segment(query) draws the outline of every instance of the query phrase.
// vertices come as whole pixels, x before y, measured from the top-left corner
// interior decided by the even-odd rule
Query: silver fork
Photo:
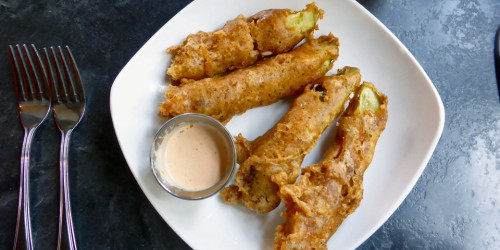
[[[63,49],[59,46],[55,50],[52,46],[48,49],[44,48],[45,61],[47,68],[48,78],[51,86],[52,106],[56,123],[61,133],[60,162],[60,204],[59,218],[58,241],[57,249],[77,249],[71,210],[70,195],[68,172],[68,158],[70,137],[74,129],[80,122],[85,112],[85,96],[79,72],[73,56],[68,46]]]
[[[30,152],[32,140],[37,129],[42,122],[46,119],[49,112],[51,104],[50,99],[50,93],[48,90],[46,73],[37,50],[34,45],[31,45],[31,54],[26,45],[21,46],[17,45],[15,47],[9,44],[9,52],[13,73],[19,107],[20,119],[25,131],[23,143],[21,161],[18,211],[14,243],[14,249],[33,249],[33,243],[31,229],[29,194],[29,174]]]

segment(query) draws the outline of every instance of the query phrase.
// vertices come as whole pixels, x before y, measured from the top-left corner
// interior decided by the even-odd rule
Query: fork
[[[33,249],[33,243],[31,229],[29,194],[29,174],[30,152],[33,137],[40,124],[44,122],[47,117],[51,107],[50,94],[48,90],[46,73],[39,54],[34,45],[31,45],[31,55],[26,45],[16,46],[9,45],[9,54],[11,62],[19,107],[20,119],[25,132],[22,149],[20,173],[19,198],[14,245],[14,249]]]
[[[47,73],[51,88],[52,103],[52,107],[56,124],[61,132],[60,163],[60,205],[57,249],[65,248],[72,249],[77,249],[76,241],[73,224],[71,209],[68,170],[68,158],[70,138],[74,129],[80,122],[84,114],[86,105],[84,92],[78,68],[71,52],[67,45],[63,50],[60,46],[55,49],[51,46],[49,49],[43,48],[45,63],[48,69]]]

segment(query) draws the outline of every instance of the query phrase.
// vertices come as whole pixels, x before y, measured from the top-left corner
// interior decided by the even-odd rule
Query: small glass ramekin
[[[162,188],[172,195],[179,198],[187,200],[200,200],[214,195],[227,185],[227,184],[233,177],[235,171],[237,158],[234,140],[232,136],[223,124],[211,117],[202,114],[192,113],[185,113],[187,114],[180,115],[169,120],[164,124],[160,128],[156,134],[150,150],[150,162],[151,168],[156,179]],[[230,151],[225,154],[227,156],[226,163],[222,168],[224,169],[223,174],[219,181],[206,189],[194,191],[184,189],[176,185],[171,178],[163,178],[157,166],[157,152],[164,139],[169,139],[171,133],[179,126],[185,126],[185,124],[202,124],[210,126],[218,131],[222,135],[224,143],[227,145],[224,147]]]

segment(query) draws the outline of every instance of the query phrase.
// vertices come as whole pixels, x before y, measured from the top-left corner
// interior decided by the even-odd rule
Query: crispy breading
[[[250,34],[250,28],[248,22],[241,14],[235,19],[227,22],[225,26],[220,30],[208,33],[201,31],[196,34],[192,34],[188,36],[181,46],[173,46],[166,51],[172,54],[171,64],[166,73],[171,76],[174,82],[183,78],[195,79],[195,80],[214,76],[236,68],[243,68],[252,65],[257,61],[259,54],[258,50],[254,50],[254,41]]]
[[[197,80],[208,77],[213,77],[235,69],[247,67],[254,64],[258,59],[264,56],[274,55],[290,51],[295,46],[306,37],[311,38],[316,26],[316,21],[323,16],[323,11],[318,9],[313,2],[300,12],[295,12],[289,9],[282,9],[264,10],[247,19],[243,15],[239,15],[236,19],[228,21],[223,28],[212,32],[200,32],[188,35],[181,45],[168,48],[166,52],[172,54],[172,60],[167,72],[174,84],[183,82],[187,79]],[[302,16],[313,17],[313,20],[303,18],[296,22],[290,22],[288,17],[292,15],[300,15],[303,13],[311,13],[311,15],[302,14]]]
[[[327,249],[327,242],[347,216],[351,214],[360,204],[363,194],[363,174],[371,162],[374,154],[376,144],[381,134],[385,128],[388,116],[387,109],[387,97],[381,93],[370,83],[364,83],[361,92],[364,87],[372,89],[377,94],[379,104],[377,109],[371,110],[363,110],[359,105],[364,105],[371,100],[360,101],[359,94],[351,101],[347,110],[338,121],[338,132],[336,140],[323,161],[303,169],[299,183],[282,186],[280,190],[280,196],[288,209],[281,214],[287,221],[278,227],[275,239],[274,249]]]
[[[325,77],[307,86],[302,94],[294,100],[289,111],[285,115],[275,126],[263,135],[252,142],[248,142],[242,137],[238,136],[238,161],[242,162],[235,178],[235,184],[221,191],[221,194],[227,202],[234,205],[241,204],[257,213],[266,213],[277,207],[280,202],[278,191],[281,186],[295,182],[299,175],[302,162],[304,158],[314,147],[323,132],[344,109],[344,104],[349,100],[349,96],[360,83],[361,76],[358,69],[347,67],[342,70],[340,75]]]
[[[303,10],[299,13],[293,11],[289,9],[272,9],[262,11],[248,18],[251,35],[255,42],[257,50],[265,55],[274,55],[287,52],[289,51],[304,38],[312,39],[313,31],[317,28],[316,21],[322,18],[325,11],[318,9],[315,3],[311,3]],[[287,19],[290,15],[303,13],[305,12],[309,12],[316,16],[313,25],[305,28],[305,30],[301,29],[302,25],[298,26],[287,24]]]
[[[243,113],[250,108],[272,104],[282,98],[299,93],[308,83],[320,78],[330,70],[338,56],[338,39],[331,34],[327,36],[322,36],[317,39],[310,40],[292,51],[261,61],[254,66],[234,71],[224,76],[213,78],[207,78],[178,86],[169,86],[165,94],[166,100],[159,108],[160,115],[166,117],[173,117],[185,113],[200,113],[211,116],[221,121],[227,121],[235,115]]]

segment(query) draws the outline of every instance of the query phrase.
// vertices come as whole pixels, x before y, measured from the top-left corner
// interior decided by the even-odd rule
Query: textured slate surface
[[[87,115],[72,137],[75,143],[70,152],[70,169],[75,229],[80,249],[189,249],[164,222],[149,203],[136,183],[123,158],[114,134],[109,111],[109,94],[112,83],[119,71],[148,38],[190,1],[183,1],[75,1],[38,1],[0,0],[0,43],[5,49],[0,55],[0,171],[0,249],[10,249],[14,235],[19,177],[19,159],[23,134],[17,115],[17,107],[6,45],[18,43],[34,43],[41,47],[68,43],[74,52],[81,71],[89,103]],[[494,72],[493,49],[495,31],[500,24],[500,3],[496,0],[411,1],[407,0],[359,0],[363,5],[386,25],[410,50],[431,78],[443,100],[446,112],[445,129],[436,150],[418,183],[400,207],[376,233],[361,245],[360,249],[399,249],[406,248],[443,249],[500,249],[500,100]],[[57,224],[59,133],[51,119],[40,128],[35,138],[32,153],[31,183],[34,237],[38,249],[51,249],[55,248]]]

